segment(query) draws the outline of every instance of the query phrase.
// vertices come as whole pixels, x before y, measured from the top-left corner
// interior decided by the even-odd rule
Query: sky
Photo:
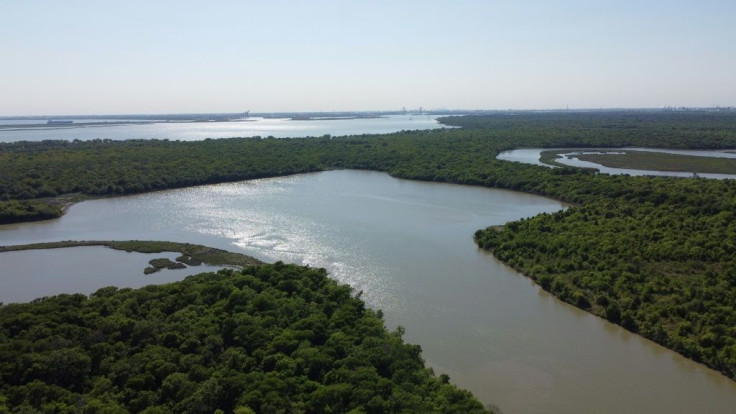
[[[680,0],[432,1],[296,1],[164,1],[82,1],[0,0],[0,116],[68,114],[129,114],[168,113],[398,110],[405,108],[489,109],[632,108],[674,106],[736,106],[736,0]]]

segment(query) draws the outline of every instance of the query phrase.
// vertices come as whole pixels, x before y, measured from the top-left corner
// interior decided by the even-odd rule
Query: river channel
[[[736,153],[732,150],[683,150],[660,148],[625,147],[621,148],[591,149],[557,148],[527,148],[504,151],[498,154],[498,159],[548,167],[554,166],[544,163],[540,160],[542,151],[566,151],[554,160],[555,162],[570,166],[596,169],[601,173],[616,175],[684,177],[689,178],[693,177],[693,172],[684,172],[615,168],[609,167],[593,162],[580,160],[576,156],[582,153],[619,153],[628,151],[653,152],[701,157],[724,158],[736,158]],[[721,179],[736,179],[736,174],[722,174],[697,172],[697,176],[702,178]]]
[[[167,240],[195,243],[241,252],[265,261],[280,260],[327,268],[333,277],[356,288],[371,307],[383,309],[388,328],[404,325],[408,342],[421,344],[426,361],[439,373],[448,373],[454,383],[473,392],[482,402],[495,404],[504,413],[658,413],[687,412],[732,413],[736,403],[736,382],[607,322],[559,301],[475,246],[472,236],[477,229],[564,208],[560,202],[527,194],[463,186],[396,180],[383,173],[359,171],[333,171],[311,174],[180,189],[132,196],[88,201],[72,206],[61,219],[40,223],[0,226],[0,245],[66,240]],[[2,278],[22,278],[22,272],[9,266],[1,254]]]

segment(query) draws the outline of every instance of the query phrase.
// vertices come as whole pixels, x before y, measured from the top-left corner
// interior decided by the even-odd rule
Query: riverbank
[[[246,255],[200,245],[165,241],[141,241],[137,240],[123,241],[66,241],[5,246],[0,246],[0,253],[5,252],[42,249],[51,249],[88,246],[104,246],[112,249],[130,252],[147,253],[177,252],[182,255],[176,260],[190,265],[197,265],[201,263],[212,265],[235,266],[239,267],[263,265],[261,261]]]
[[[498,404],[505,413],[596,411],[610,413],[615,411],[662,413],[685,407],[692,412],[702,401],[711,401],[710,407],[734,406],[736,390],[726,378],[585,313],[561,303],[484,252],[478,250],[469,235],[488,224],[504,223],[564,208],[560,203],[521,193],[455,185],[396,180],[383,173],[343,170],[94,200],[76,205],[59,221],[11,226],[0,231],[1,245],[58,240],[178,240],[245,253],[267,262],[281,261],[325,268],[341,282],[351,284],[371,308],[384,310],[389,327],[405,326],[408,340],[424,345],[426,359],[438,373],[445,373],[486,401]],[[145,277],[140,272],[151,257],[139,260],[127,277],[121,273],[120,279],[134,278],[149,284],[160,276]],[[65,263],[61,252],[38,261],[57,262],[59,267],[79,261],[73,249],[67,249],[73,256]],[[7,275],[13,274],[10,261],[3,258]],[[666,394],[651,389],[650,384],[656,384]],[[667,398],[667,392],[688,397]],[[62,276],[52,268],[46,274]],[[129,254],[110,252],[124,258]],[[34,260],[32,250],[26,260]],[[99,286],[116,285],[114,281]]]

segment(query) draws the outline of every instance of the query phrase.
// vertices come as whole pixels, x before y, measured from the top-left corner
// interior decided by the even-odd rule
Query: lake
[[[82,140],[105,139],[117,140],[140,139],[163,139],[187,141],[203,140],[209,138],[251,137],[258,136],[264,137],[272,136],[278,138],[318,136],[329,134],[335,136],[369,134],[382,134],[408,130],[436,129],[447,127],[438,123],[436,115],[392,115],[375,118],[297,120],[270,118],[250,118],[246,120],[221,122],[132,122],[120,125],[120,120],[93,120],[77,119],[73,125],[42,125],[38,127],[26,127],[30,122],[38,123],[43,121],[23,121],[0,120],[0,142],[56,140]],[[111,122],[105,125],[105,121]]]
[[[503,151],[496,157],[501,160],[512,161],[548,167],[554,167],[539,161],[542,151],[557,150],[569,151],[554,160],[561,164],[577,167],[592,168],[598,169],[600,173],[616,175],[624,175],[641,176],[645,175],[679,177],[692,177],[693,172],[679,172],[617,168],[607,167],[597,163],[578,159],[574,156],[581,152],[601,152],[632,151],[657,152],[681,155],[722,158],[736,158],[736,154],[731,150],[686,150],[651,148],[627,147],[623,148],[589,149],[541,148],[527,148]],[[736,174],[715,174],[698,172],[698,176],[702,178],[723,179],[736,179]]]
[[[371,307],[383,309],[388,328],[404,325],[408,342],[421,344],[426,362],[439,373],[448,373],[454,383],[473,392],[482,402],[495,404],[505,413],[658,413],[689,412],[732,413],[736,403],[736,382],[601,319],[563,303],[476,247],[471,236],[477,229],[564,208],[560,202],[528,194],[465,186],[397,180],[383,173],[360,171],[332,171],[302,175],[197,187],[83,202],[72,206],[63,218],[47,222],[0,226],[0,245],[75,239],[84,240],[135,239],[189,242],[241,252],[265,261],[280,260],[327,268],[334,278],[355,288]],[[3,277],[15,273],[0,256],[3,261]]]

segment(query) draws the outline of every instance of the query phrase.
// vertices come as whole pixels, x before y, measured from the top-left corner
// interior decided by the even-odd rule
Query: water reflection
[[[240,251],[266,261],[282,260],[327,268],[335,278],[365,292],[363,297],[371,307],[384,309],[388,326],[404,325],[408,342],[421,343],[426,361],[440,372],[448,373],[454,382],[474,392],[482,401],[498,405],[506,413],[656,413],[689,412],[731,413],[736,405],[736,383],[722,376],[602,320],[558,301],[475,246],[471,237],[477,229],[564,208],[560,202],[526,194],[480,188],[397,180],[381,173],[358,171],[329,172],[191,188],[86,202],[73,206],[65,217],[51,222],[0,227],[0,245],[72,239],[102,240],[115,239],[175,240]]]

